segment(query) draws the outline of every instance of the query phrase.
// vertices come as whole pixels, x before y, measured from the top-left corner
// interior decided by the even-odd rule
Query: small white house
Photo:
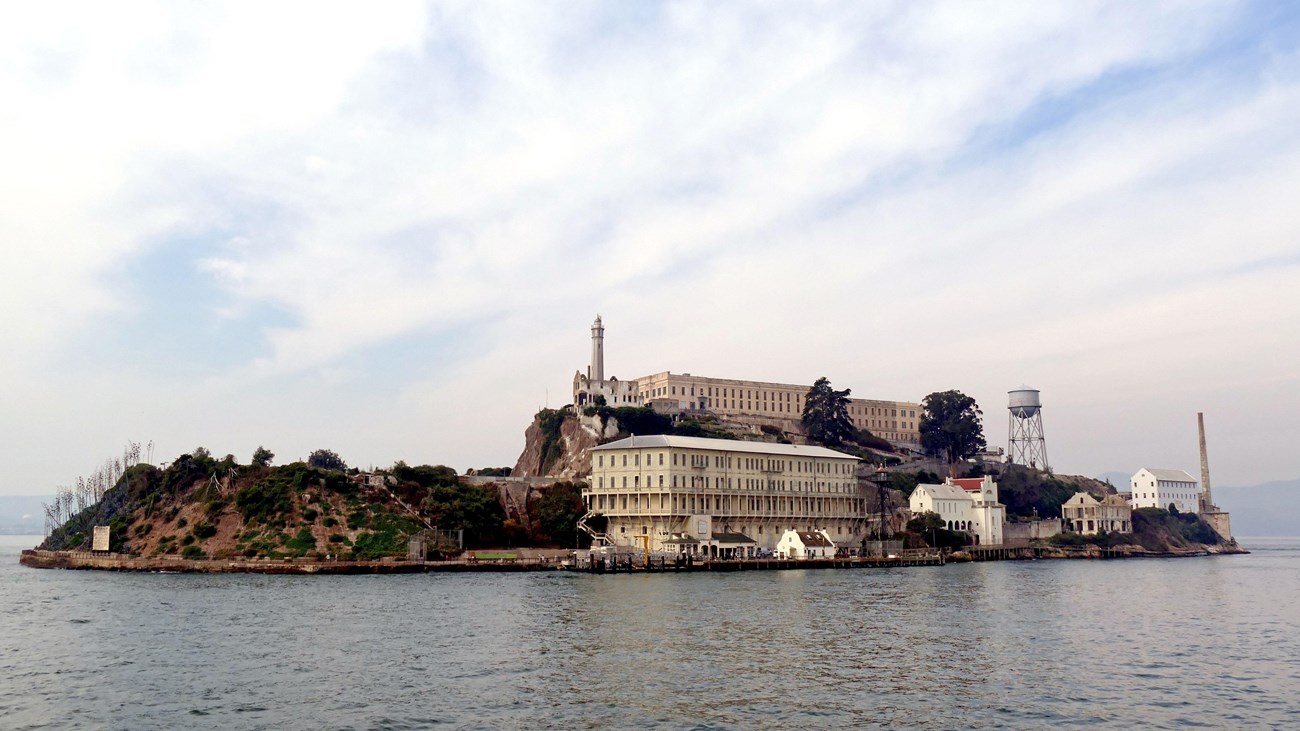
[[[776,547],[775,552],[777,557],[803,560],[817,558],[833,558],[835,554],[835,545],[827,533],[823,530],[814,532],[787,530],[782,536]]]
[[[1198,513],[1200,509],[1201,487],[1198,480],[1183,470],[1142,468],[1132,476],[1130,484],[1132,495],[1130,503],[1133,508],[1155,507],[1168,510],[1172,504],[1179,512]]]

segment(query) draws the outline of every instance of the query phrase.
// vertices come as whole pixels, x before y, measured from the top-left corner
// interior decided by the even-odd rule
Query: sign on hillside
[[[101,551],[105,552],[109,551],[110,543],[110,527],[105,525],[98,525],[93,528],[92,551]]]

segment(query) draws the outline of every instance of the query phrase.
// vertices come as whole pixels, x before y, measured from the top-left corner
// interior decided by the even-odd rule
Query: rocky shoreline
[[[54,569],[181,573],[237,573],[325,575],[390,574],[452,572],[529,572],[562,570],[567,566],[555,557],[523,557],[511,559],[476,560],[472,558],[442,561],[416,561],[392,557],[370,560],[263,558],[186,559],[173,556],[144,557],[127,554],[29,549],[22,552],[19,563],[32,568]],[[1110,548],[1091,546],[1076,547],[1038,546],[992,551],[956,551],[946,555],[939,563],[957,563],[988,560],[1174,558],[1250,554],[1247,550],[1235,544],[1163,551],[1150,551],[1140,546],[1128,545]],[[780,568],[816,568],[813,563],[782,561]]]
[[[187,559],[166,556],[143,557],[124,554],[29,549],[22,551],[19,563],[32,568],[142,572],[194,573],[322,574],[327,575],[428,573],[433,572],[522,572],[558,570],[560,566],[557,562],[538,559],[475,561],[468,560],[446,561],[412,561],[390,557],[374,560],[279,559],[267,558]]]

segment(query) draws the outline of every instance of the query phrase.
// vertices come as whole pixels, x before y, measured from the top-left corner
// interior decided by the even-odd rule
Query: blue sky
[[[362,467],[403,460],[465,467],[513,464],[536,407],[566,404],[573,372],[586,366],[588,325],[598,311],[607,325],[607,371],[624,378],[664,371],[807,383],[822,375],[860,396],[919,400],[930,391],[960,388],[983,404],[990,442],[1005,443],[1005,392],[1025,382],[1042,389],[1050,453],[1058,471],[1088,474],[1146,466],[1195,468],[1195,412],[1206,411],[1217,483],[1246,484],[1300,476],[1289,447],[1300,439],[1300,213],[1294,203],[1300,142],[1300,12],[1292,3],[827,3],[812,7],[675,3],[392,3],[372,8],[339,3],[283,3],[276,6],[54,3],[10,9],[0,27],[1,240],[7,265],[0,272],[0,435],[9,456],[0,494],[39,494],[73,481],[130,440],[155,442],[164,459],[200,446],[246,459],[260,443],[287,460],[327,446]]]

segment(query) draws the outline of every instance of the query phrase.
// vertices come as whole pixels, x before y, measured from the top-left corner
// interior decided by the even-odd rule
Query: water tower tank
[[[1009,408],[1013,416],[1022,419],[1032,418],[1039,413],[1041,406],[1038,390],[1022,386],[1021,388],[1009,392]]]

